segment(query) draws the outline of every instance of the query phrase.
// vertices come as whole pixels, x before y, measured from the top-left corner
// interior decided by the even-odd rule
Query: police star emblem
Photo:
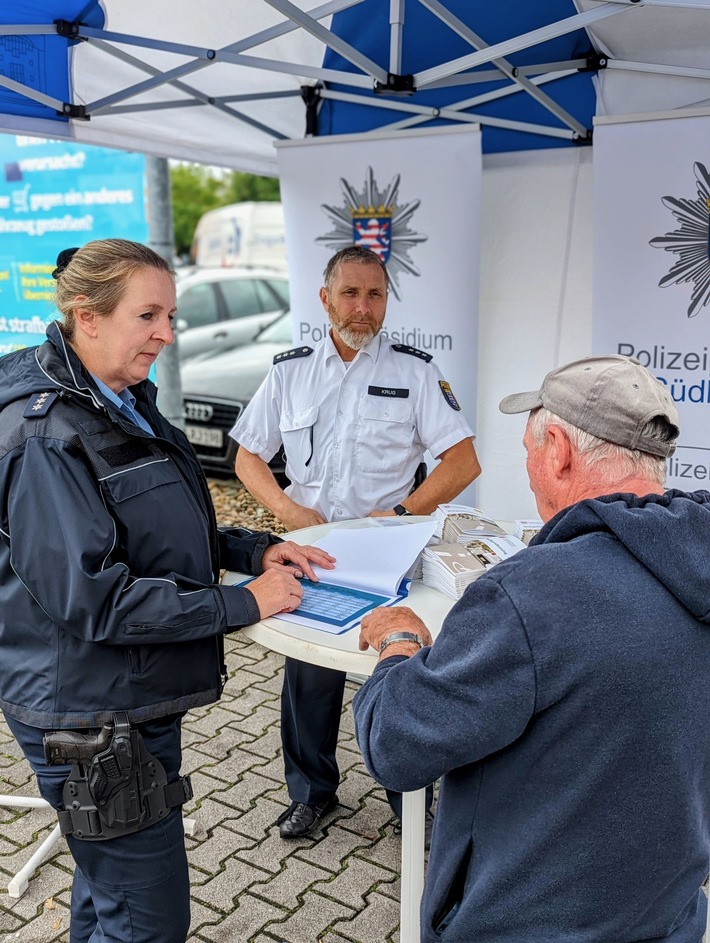
[[[343,196],[343,206],[322,205],[322,210],[328,215],[333,226],[332,231],[314,240],[337,251],[354,244],[368,248],[375,252],[387,267],[392,292],[397,299],[401,299],[400,274],[405,274],[417,277],[421,274],[409,254],[409,250],[428,239],[426,235],[410,230],[410,221],[421,203],[419,199],[406,204],[400,202],[399,193],[401,178],[398,173],[382,191],[378,187],[372,167],[368,167],[365,181],[362,189],[358,191],[344,179],[340,180]]]
[[[659,287],[666,287],[673,284],[682,285],[691,281],[694,285],[687,313],[689,318],[697,315],[702,307],[710,304],[710,174],[703,164],[696,162],[694,166],[697,195],[696,200],[667,196],[660,201],[669,209],[680,225],[678,229],[650,240],[650,245],[677,254],[678,258],[669,271],[659,282]]]

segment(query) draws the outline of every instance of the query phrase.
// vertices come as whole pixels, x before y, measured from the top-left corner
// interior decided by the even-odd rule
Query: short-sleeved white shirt
[[[229,435],[268,463],[283,443],[287,459],[286,472],[292,484],[285,490],[295,502],[318,511],[327,521],[364,517],[376,509],[386,510],[403,501],[412,489],[415,473],[427,449],[435,458],[452,446],[473,435],[439,369],[424,352],[395,345],[379,334],[347,364],[341,359],[329,335],[307,354],[308,348],[295,348],[292,354],[275,364]]]

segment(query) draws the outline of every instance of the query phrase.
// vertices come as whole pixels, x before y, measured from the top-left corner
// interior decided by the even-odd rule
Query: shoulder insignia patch
[[[59,393],[55,391],[46,391],[32,394],[26,406],[23,414],[24,418],[31,418],[42,417],[46,415],[53,404],[59,396]]]
[[[449,383],[443,380],[439,380],[439,385],[445,399],[452,409],[459,411],[461,410],[461,408],[453,393]]]
[[[275,355],[273,359],[273,364],[277,364],[289,360],[308,356],[313,353],[313,348],[305,346],[291,349]]]
[[[418,357],[426,362],[430,362],[432,359],[432,355],[421,350],[407,345],[399,344],[393,344],[391,346],[393,350],[403,353]]]

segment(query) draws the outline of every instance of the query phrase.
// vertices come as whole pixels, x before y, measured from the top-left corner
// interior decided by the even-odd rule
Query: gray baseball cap
[[[586,358],[559,367],[546,374],[540,390],[515,394],[505,397],[499,405],[501,412],[508,414],[521,413],[544,407],[578,428],[608,442],[666,458],[675,451],[675,441],[664,441],[642,434],[647,423],[657,417],[669,424],[672,440],[676,439],[680,430],[678,412],[666,387],[634,358],[612,355]]]

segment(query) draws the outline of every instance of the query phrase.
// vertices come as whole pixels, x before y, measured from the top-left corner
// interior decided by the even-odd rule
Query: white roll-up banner
[[[691,117],[597,123],[594,142],[595,230],[593,331],[593,353],[616,353],[635,357],[667,387],[680,413],[681,431],[676,452],[668,461],[667,487],[693,490],[710,488],[710,149],[710,114]]]
[[[372,248],[387,264],[391,287],[383,331],[393,342],[412,346],[430,353],[443,372],[474,432],[476,413],[477,340],[481,148],[479,127],[315,138],[278,144],[278,158],[285,223],[295,344],[315,345],[330,327],[318,296],[327,260],[340,249],[354,244]]]

